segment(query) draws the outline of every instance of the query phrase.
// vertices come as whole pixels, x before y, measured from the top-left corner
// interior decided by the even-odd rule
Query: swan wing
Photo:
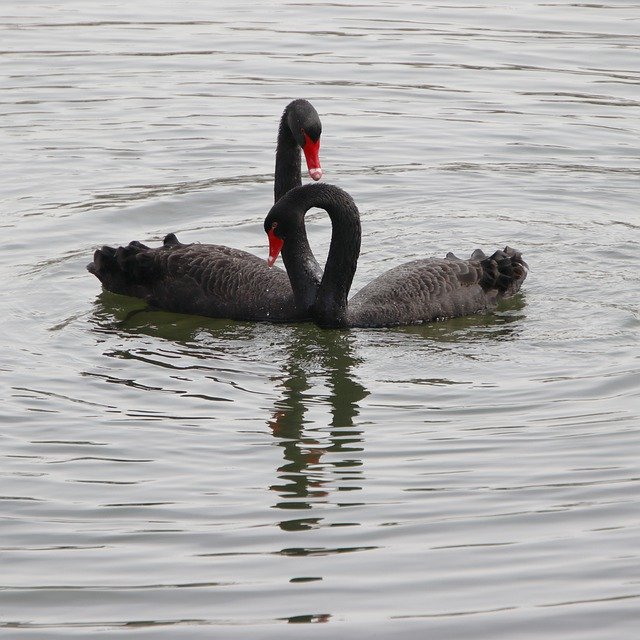
[[[96,251],[89,270],[97,276],[108,290],[145,299],[152,305],[170,311],[234,319],[279,321],[292,318],[295,314],[293,295],[286,272],[281,269],[268,267],[265,260],[245,251],[213,244],[182,244],[170,233],[162,247],[150,248],[136,241],[119,248],[104,247]]]
[[[499,299],[515,294],[526,276],[527,268],[519,253],[507,247],[504,251],[497,251],[489,258],[479,250],[475,251],[470,259],[460,259],[451,253],[444,258],[428,258],[405,263],[386,272],[361,289],[349,302],[348,313],[348,324],[352,326],[387,326],[422,323],[479,312],[494,307]]]

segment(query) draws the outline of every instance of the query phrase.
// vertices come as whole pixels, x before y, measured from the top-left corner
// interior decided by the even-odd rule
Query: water
[[[640,11],[635,2],[572,3],[372,3],[114,2],[5,0],[0,8],[2,182],[2,427],[0,637],[13,638],[126,637],[137,638],[276,638],[305,636],[326,638],[636,638],[640,620],[639,503],[638,198],[640,118]],[[268,326],[147,311],[142,302],[105,293],[84,269],[97,245],[138,240],[155,242],[173,230],[185,241],[213,241],[267,255],[262,220],[270,205],[276,125],[284,105],[295,96],[311,99],[322,117],[324,178],[349,190],[362,210],[364,238],[355,289],[389,266],[421,256],[516,245],[532,266],[522,294],[496,312],[423,327],[388,330],[320,331],[311,325]],[[320,255],[326,250],[330,225],[322,212],[315,212],[309,226]]]

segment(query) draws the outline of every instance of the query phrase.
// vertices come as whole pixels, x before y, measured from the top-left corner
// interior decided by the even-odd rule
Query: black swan
[[[264,226],[269,238],[269,265],[274,263],[281,249],[294,292],[302,281],[303,264],[299,256],[287,249],[290,243],[296,244],[304,232],[304,216],[312,206],[325,209],[331,218],[332,230],[330,246],[324,272],[311,313],[312,319],[323,328],[378,327],[415,324],[475,313],[494,307],[499,300],[515,294],[526,277],[528,268],[520,253],[508,247],[487,257],[481,250],[474,251],[470,259],[460,259],[450,253],[444,259],[432,258],[416,260],[391,269],[368,284],[347,302],[347,298],[356,269],[360,249],[361,233],[359,212],[351,196],[340,188],[327,184],[312,184],[294,188],[274,205],[265,220]]]
[[[150,305],[169,311],[232,319],[279,322],[307,317],[323,272],[308,245],[306,232],[299,233],[299,244],[291,248],[292,258],[300,264],[295,297],[285,270],[268,268],[265,260],[245,251],[212,244],[181,244],[174,234],[167,235],[161,247],[151,248],[135,241],[124,247],[116,248],[105,246],[95,251],[93,261],[86,267],[109,291],[145,299]],[[315,108],[306,100],[298,99],[287,105],[280,120],[276,153],[274,189],[274,200],[278,201],[289,190],[301,184],[301,148],[305,155],[309,175],[316,181],[322,176],[319,155],[321,123]]]

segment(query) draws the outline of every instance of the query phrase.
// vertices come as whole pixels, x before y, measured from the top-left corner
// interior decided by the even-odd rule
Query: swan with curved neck
[[[311,312],[312,317],[321,327],[379,327],[415,324],[475,313],[493,308],[501,299],[515,295],[526,277],[528,269],[519,252],[507,247],[489,257],[477,249],[467,261],[450,254],[444,259],[431,258],[413,261],[391,269],[368,284],[348,302],[348,296],[356,269],[360,250],[361,232],[359,212],[351,196],[340,188],[326,184],[300,186],[290,191],[272,207],[264,223],[270,246],[268,264],[273,265],[281,250],[294,292],[305,284],[302,257],[288,246],[296,243],[304,229],[304,216],[311,207],[320,207],[328,212],[332,225],[331,242],[323,276]]]
[[[181,244],[173,233],[165,237],[163,247],[151,248],[135,241],[126,246],[115,248],[104,246],[96,251],[87,269],[99,278],[105,288],[112,292],[142,298],[155,307],[170,311],[233,319],[281,322],[307,317],[318,287],[322,273],[308,243],[306,233],[303,228],[298,235],[298,244],[290,250],[299,266],[298,284],[295,296],[285,270],[268,268],[263,259],[244,251],[213,244]],[[275,161],[274,196],[276,202],[291,189],[301,184],[301,149],[304,154],[309,175],[315,181],[323,176],[319,158],[320,137],[322,128],[319,116],[313,106],[306,100],[298,99],[287,105],[280,120]]]

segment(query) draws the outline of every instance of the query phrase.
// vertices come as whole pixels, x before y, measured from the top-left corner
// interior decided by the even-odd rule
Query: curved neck
[[[288,122],[288,111],[289,107],[286,108],[282,116],[280,122],[277,141],[275,167],[274,190],[274,203],[278,201],[285,193],[297,186],[301,186],[301,155],[299,147],[290,129]]]
[[[322,327],[346,327],[347,299],[355,273],[360,250],[361,232],[359,212],[352,198],[342,190],[329,184],[309,184],[294,190],[279,202],[284,215],[290,216],[293,220],[293,231],[287,238],[282,250],[283,258],[296,298],[308,297],[310,291],[303,288],[304,272],[305,267],[303,257],[297,250],[300,233],[304,233],[304,216],[311,207],[323,208],[329,215],[332,225],[332,233],[329,251],[323,277],[319,285],[315,290],[316,294],[311,311],[312,318]]]
[[[287,239],[282,249],[282,256],[293,291],[296,308],[300,311],[301,314],[308,317],[317,295],[322,276],[322,271],[313,254],[309,245],[304,222],[304,212],[300,216],[300,221]]]

